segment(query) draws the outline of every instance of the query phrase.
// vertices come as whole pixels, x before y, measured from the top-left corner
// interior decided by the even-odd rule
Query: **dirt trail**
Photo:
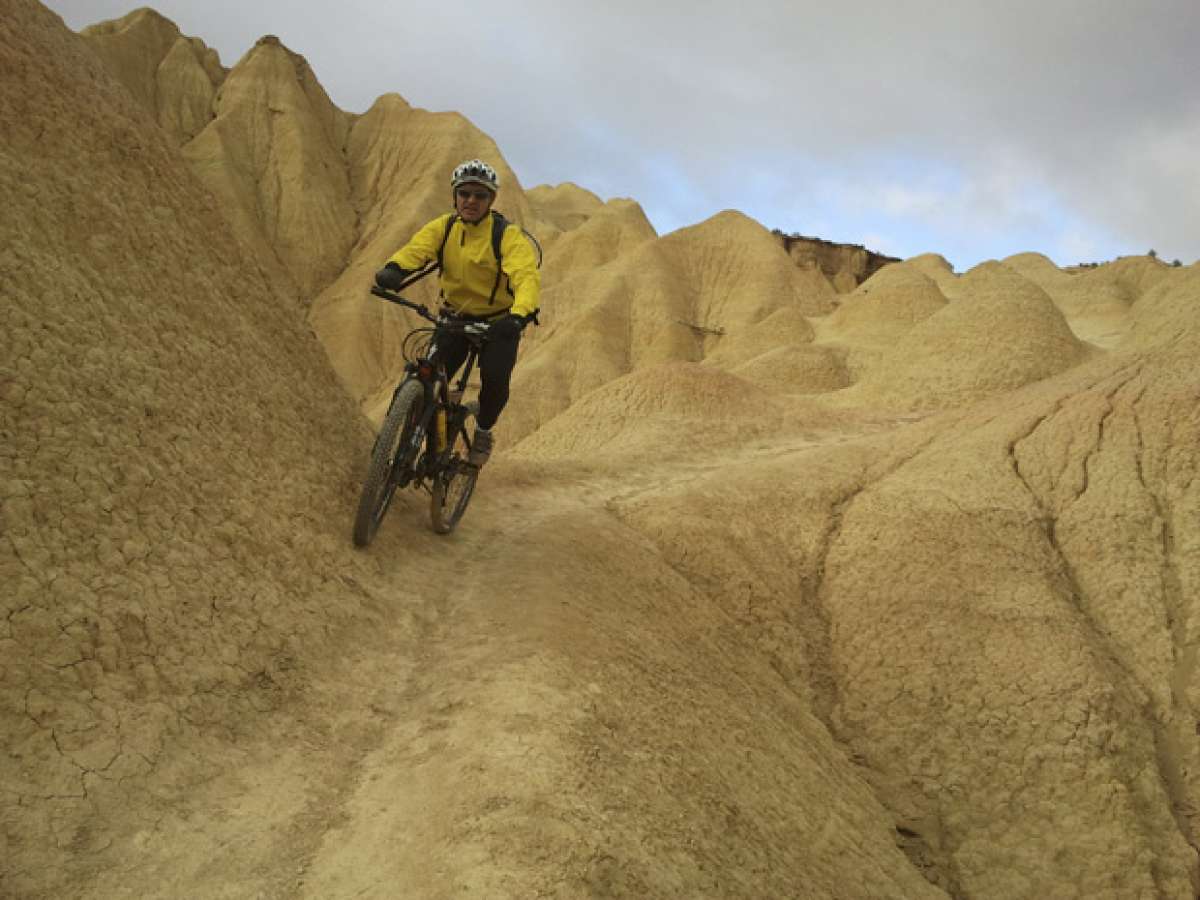
[[[686,482],[732,462],[710,458],[639,471],[634,481],[608,475],[570,476],[570,468],[497,460],[458,532],[444,539],[427,531],[424,495],[402,495],[369,552],[396,591],[393,615],[340,650],[341,663],[312,688],[301,709],[285,710],[241,744],[236,761],[147,829],[113,845],[109,862],[78,895],[91,898],[200,896],[325,897],[574,896],[755,896],[768,885],[781,892],[803,877],[798,865],[839,868],[836,844],[850,837],[837,817],[886,819],[823,728],[769,668],[722,630],[719,611],[699,606],[693,589],[646,540],[613,515],[614,505],[652,487]],[[880,852],[895,872],[858,876],[873,884],[909,884],[894,896],[918,896],[929,889],[877,826]],[[803,451],[804,444],[747,447],[748,457]],[[804,793],[824,794],[812,807],[833,818],[806,823]],[[664,853],[677,858],[675,873],[666,878],[659,861]],[[612,577],[617,558],[628,572],[622,583]],[[723,746],[736,736],[737,753]]]

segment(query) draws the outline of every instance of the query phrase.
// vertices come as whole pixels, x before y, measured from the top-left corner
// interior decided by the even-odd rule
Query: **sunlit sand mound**
[[[572,183],[568,182],[554,186],[540,185],[529,189],[526,193],[527,199],[537,218],[549,223],[562,232],[570,231],[578,227],[603,208],[604,202],[592,192]]]
[[[543,270],[543,288],[547,289],[573,276],[579,276],[585,280],[598,268],[629,252],[657,236],[640,205],[631,200],[614,199],[595,210],[588,219],[562,235],[546,248]]]
[[[1033,252],[1024,252],[1004,258],[1000,263],[1045,289],[1072,281],[1073,275],[1060,269],[1044,254]]]
[[[1156,280],[1155,285],[1136,301],[1131,310],[1131,326],[1122,348],[1142,349],[1175,344],[1190,340],[1200,326],[1200,268],[1193,266],[1176,270],[1167,277]]]
[[[835,391],[848,386],[852,381],[844,350],[835,347],[809,344],[795,344],[777,347],[732,367],[730,371],[767,388],[798,394],[817,394]]]
[[[956,406],[1014,389],[1064,371],[1088,358],[1088,350],[1072,333],[1062,315],[1041,288],[997,262],[977,266],[963,277],[959,289],[962,297],[910,329],[872,365],[860,382],[848,391],[844,402],[861,402],[910,409]]]
[[[740,213],[729,211],[636,247],[636,253],[618,256],[614,264],[594,273],[602,293],[613,280],[621,280],[632,294],[626,304],[640,317],[650,321],[682,321],[714,332],[752,326],[780,308],[793,308],[807,315],[821,315],[833,309],[835,293],[820,273],[796,268],[773,235],[762,226]],[[608,298],[595,298],[596,288],[585,280],[573,279],[570,284],[547,291],[543,306],[549,319],[565,323],[592,310],[612,305]]]
[[[0,156],[4,300],[0,307],[0,532],[0,724],[5,750],[0,756],[0,896],[77,897],[99,868],[121,870],[132,859],[173,831],[171,812],[199,782],[214,778],[240,757],[228,741],[261,730],[287,697],[309,690],[311,672],[329,664],[321,648],[345,625],[364,620],[378,582],[346,540],[356,461],[366,448],[356,410],[339,388],[292,297],[278,293],[237,240],[173,142],[56,16],[28,0],[10,0],[0,21],[0,121],[5,122],[5,151]],[[282,767],[273,788],[302,795],[307,788],[285,783]]]
[[[1177,274],[1178,270],[1156,258],[1148,256],[1123,257],[1094,269],[1081,273],[1084,278],[1094,275],[1100,275],[1114,279],[1126,293],[1130,302],[1134,302],[1152,288],[1162,281]]]
[[[141,8],[121,18],[83,29],[82,35],[110,69],[159,124],[181,145],[192,138],[212,121],[217,91],[227,74],[216,53],[197,38],[185,37],[172,22],[150,9]]]
[[[1200,681],[1192,647],[1192,598],[1200,595],[1200,482],[1195,448],[1200,439],[1195,357],[1200,351],[1200,308],[1182,303],[1200,295],[1195,281],[1173,294],[1163,286],[1154,297],[1176,329],[1150,355],[1115,358],[965,414],[943,417],[907,433],[750,462],[616,504],[617,515],[646,535],[730,617],[725,631],[750,639],[857,756],[896,819],[901,845],[929,878],[955,896],[1194,896],[1200,756],[1193,732]]]
[[[605,302],[615,312],[606,315],[604,303],[582,310],[567,323],[559,323],[553,315],[543,314],[543,325],[534,339],[523,339],[522,352],[512,378],[512,395],[500,426],[507,444],[528,434],[569,407],[574,401],[600,386],[633,370],[629,340],[632,326],[628,310],[629,284],[609,265],[600,270],[590,282],[590,297]],[[558,294],[579,280],[573,278]]]
[[[582,456],[596,466],[617,455],[624,457],[638,450],[654,451],[667,458],[739,439],[745,439],[778,430],[783,408],[745,379],[696,363],[669,363],[640,370],[612,381],[577,401],[567,410],[518,445],[519,455],[534,458]]]
[[[699,224],[665,235],[657,249],[664,260],[683,280],[683,284],[694,296],[698,323],[713,327],[729,327],[757,322],[780,307],[795,307],[807,315],[820,315],[833,310],[835,294],[825,278],[811,270],[797,269],[772,233],[748,217],[735,211],[725,211]]]
[[[229,72],[216,99],[214,121],[184,148],[197,174],[221,200],[241,238],[266,256],[273,251],[283,270],[309,298],[340,274],[355,238],[356,212],[350,201],[350,186],[342,153],[351,119],[332,104],[304,59],[269,36],[260,40]],[[288,127],[276,127],[274,123],[285,121]]]
[[[1110,347],[1117,343],[1128,327],[1128,308],[1134,297],[1128,286],[1122,285],[1114,272],[1106,267],[1081,273],[1070,273],[1059,269],[1045,255],[1034,253],[1023,253],[1002,260],[1003,265],[1017,272],[1042,288],[1063,313],[1075,334],[1082,339],[1104,347]]]
[[[905,264],[911,268],[915,268],[935,282],[946,297],[951,300],[954,290],[954,286],[958,279],[950,263],[939,254],[927,253],[904,260]]]
[[[821,274],[796,268],[772,233],[741,214],[726,211],[700,224],[645,243],[585,276],[574,277],[549,288],[543,298],[545,333],[536,334],[514,376],[514,405],[504,424],[514,438],[524,436],[600,385],[634,370],[671,361],[701,361],[722,346],[737,340],[776,312],[820,314],[832,309],[834,292]],[[808,328],[794,316],[790,328]]]
[[[893,347],[898,339],[917,324],[945,307],[948,302],[933,280],[923,273],[923,266],[907,263],[894,263],[883,268],[847,296],[833,313],[818,323],[820,341],[838,350],[844,363],[845,375],[851,382],[861,378],[863,373],[879,362],[881,356]]]
[[[1155,258],[1146,256],[1126,257],[1097,267],[1067,272],[1059,269],[1044,254],[1024,253],[1005,258],[1001,263],[1042,287],[1068,316],[1125,312],[1128,307],[1155,285],[1172,275],[1173,269]]]
[[[705,363],[733,372],[765,387],[792,393],[820,393],[845,387],[849,382],[844,362],[845,352],[842,348],[812,345],[814,331],[809,319],[794,308],[781,308],[750,327],[725,333],[712,342],[713,349],[705,357]]]
[[[766,316],[762,320],[747,327],[728,330],[715,336],[711,342],[711,349],[704,358],[711,364],[729,368],[781,347],[807,344],[813,340],[814,332],[810,321],[796,307],[783,307]]]
[[[826,324],[829,331],[846,341],[871,344],[889,344],[917,324],[945,307],[946,299],[933,281],[917,267],[903,262],[884,267],[842,300],[838,308],[829,316]]]
[[[1109,349],[1122,341],[1132,324],[1131,307],[1160,283],[1178,275],[1179,271],[1151,257],[1125,257],[1111,263],[1073,273],[1075,281],[1074,289],[1052,296],[1068,316],[1072,328],[1081,338]]]

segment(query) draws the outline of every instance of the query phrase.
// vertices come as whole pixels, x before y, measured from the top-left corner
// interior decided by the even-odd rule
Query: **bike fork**
[[[434,424],[438,409],[436,397],[436,383],[424,382],[424,402],[420,422],[414,430],[410,445],[413,461],[412,470],[415,478],[420,482],[429,475],[430,461],[436,458],[437,451]]]

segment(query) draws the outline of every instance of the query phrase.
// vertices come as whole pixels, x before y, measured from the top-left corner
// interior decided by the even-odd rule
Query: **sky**
[[[157,0],[154,8],[217,51],[230,67],[264,34],[273,34],[306,58],[333,101],[346,112],[365,112],[380,94],[397,92],[415,107],[459,111],[493,138],[524,186],[572,181],[602,196],[637,199],[660,234],[697,223],[724,209],[738,209],[770,228],[852,244],[900,257],[939,252],[959,270],[1019,252],[1040,251],[1062,266],[1149,252],[1190,265],[1200,251],[1200,0],[859,0],[851,4],[802,0],[691,0],[507,0],[501,1],[259,0]],[[126,14],[136,6],[116,0],[48,0],[72,29]]]

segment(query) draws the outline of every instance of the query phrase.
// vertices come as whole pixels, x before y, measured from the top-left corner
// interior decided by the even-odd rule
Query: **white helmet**
[[[473,159],[462,163],[454,169],[451,183],[452,189],[457,189],[460,185],[468,183],[478,183],[489,189],[495,194],[499,189],[499,180],[496,171],[488,164],[478,159]]]

